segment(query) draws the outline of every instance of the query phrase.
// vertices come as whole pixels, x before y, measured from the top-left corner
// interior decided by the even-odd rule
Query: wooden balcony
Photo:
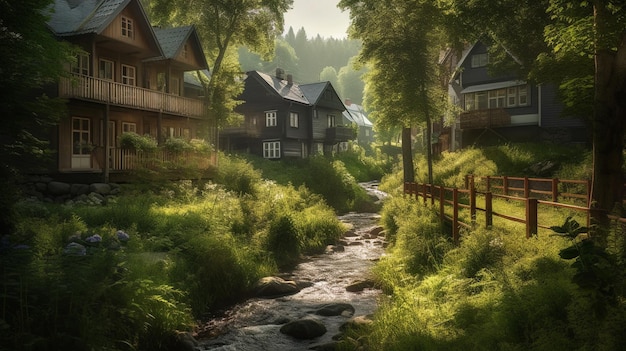
[[[511,125],[511,116],[502,107],[497,109],[487,109],[468,111],[462,112],[460,115],[460,125],[461,129],[482,129],[506,126]]]
[[[328,144],[334,144],[339,142],[343,142],[356,139],[356,135],[355,131],[352,127],[342,126],[331,127],[326,129],[326,135],[325,142]]]
[[[59,96],[65,98],[72,98],[111,104],[119,106],[143,110],[156,111],[162,111],[165,113],[189,117],[202,117],[205,111],[204,102],[200,100],[182,97],[161,92],[87,76],[79,75],[73,75],[69,78],[61,78],[59,86]]]

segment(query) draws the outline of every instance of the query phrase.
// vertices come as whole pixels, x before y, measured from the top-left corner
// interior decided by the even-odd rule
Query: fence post
[[[453,219],[452,223],[453,229],[452,227],[453,235],[453,242],[458,245],[459,239],[459,235],[458,214],[458,189],[454,187],[453,192]]]
[[[424,183],[422,188],[423,190],[423,201],[425,205],[427,203],[428,195],[428,184]]]
[[[472,225],[475,225],[476,221],[476,190],[475,188],[473,179],[471,179],[470,182],[469,194],[470,198],[470,212]]]
[[[486,176],[486,192],[490,192],[491,191],[490,187],[491,183],[491,178],[490,176]]]
[[[485,211],[486,227],[488,228],[492,226],[493,224],[493,219],[492,198],[492,193],[490,192],[486,192],[485,195]]]
[[[552,201],[554,202],[558,202],[558,189],[559,179],[557,178],[553,178],[552,181]]]
[[[467,174],[465,176],[464,182],[465,180],[465,189],[468,189],[469,187],[469,182],[470,176],[471,175]]]
[[[434,187],[431,183],[429,186],[429,190],[431,198],[431,206],[434,206],[435,200]]]
[[[443,185],[440,185],[439,188],[439,202],[440,210],[439,208],[440,219],[442,224],[445,218],[445,212],[444,214],[445,208],[445,189]]]
[[[508,182],[508,178],[507,176],[503,176],[503,192],[505,196],[507,196],[509,195],[508,190],[508,186],[509,186]]]
[[[526,198],[526,238],[530,238],[532,235],[536,235],[538,231],[537,208],[538,203],[536,198]]]

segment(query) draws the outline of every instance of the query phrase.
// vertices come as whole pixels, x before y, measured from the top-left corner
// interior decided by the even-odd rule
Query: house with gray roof
[[[181,138],[190,139],[199,137],[200,126],[207,107],[197,90],[190,96],[186,96],[185,72],[208,71],[208,65],[195,27],[161,28],[152,27],[139,0],[55,0],[52,5],[48,26],[58,39],[72,43],[81,50],[69,69],[71,76],[61,79],[56,89],[56,95],[67,99],[68,115],[59,122],[52,140],[56,141],[52,147],[57,153],[56,172],[60,174],[109,175],[125,174],[137,164],[135,155],[131,155],[120,147],[119,138],[123,133],[132,132],[142,135],[150,135],[162,143],[168,138]]]
[[[346,142],[355,138],[354,129],[343,115],[345,108],[336,91],[330,82],[323,82],[308,84],[295,84],[291,75],[287,75],[279,68],[274,76],[256,71],[247,72],[244,82],[244,90],[239,99],[244,102],[235,110],[244,117],[241,125],[225,128],[220,133],[220,146],[226,151],[250,153],[269,159],[280,159],[286,157],[304,158],[316,154],[327,154],[341,150]]]
[[[346,107],[346,111],[343,112],[344,118],[350,121],[357,126],[358,130],[357,135],[357,140],[358,144],[363,146],[370,145],[374,141],[373,124],[367,117],[367,113],[363,107],[363,106],[354,103],[349,99],[345,99],[344,104]]]

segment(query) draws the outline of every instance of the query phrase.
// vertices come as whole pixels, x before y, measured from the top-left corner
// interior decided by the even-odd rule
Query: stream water
[[[366,282],[370,274],[370,270],[374,263],[384,252],[384,238],[377,236],[379,215],[374,213],[349,213],[338,218],[352,227],[335,250],[330,249],[324,254],[308,257],[292,271],[281,275],[283,279],[296,281],[306,286],[296,294],[275,299],[253,298],[235,306],[222,317],[210,321],[208,325],[216,336],[199,340],[201,350],[235,350],[239,351],[274,350],[309,350],[315,347],[332,343],[334,336],[340,334],[340,327],[354,317],[371,315],[375,310],[380,291],[370,287],[353,293],[345,289],[356,282]],[[281,333],[280,329],[287,322],[305,318],[314,318],[326,327],[327,333],[313,339],[301,340]],[[336,316],[321,316],[314,313],[322,306],[337,303],[348,303],[354,308],[354,313],[346,313]],[[385,194],[378,192],[374,183],[361,184],[373,195],[381,198]]]

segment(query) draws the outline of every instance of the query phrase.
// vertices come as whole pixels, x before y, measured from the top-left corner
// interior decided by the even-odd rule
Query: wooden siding
[[[181,116],[196,117],[201,117],[204,113],[204,105],[203,101],[163,93],[147,89],[122,84],[101,79],[77,75],[75,75],[71,78],[62,78],[60,82],[59,91],[60,96],[66,98],[73,98],[112,104],[125,107],[153,111],[161,111]]]
[[[138,48],[148,50],[152,49],[150,46],[151,39],[149,42],[149,32],[146,31],[145,19],[140,17],[137,13],[127,6],[109,25],[101,34],[102,35],[118,41],[124,42]],[[125,17],[133,21],[133,37],[130,38],[122,36],[122,17]]]

